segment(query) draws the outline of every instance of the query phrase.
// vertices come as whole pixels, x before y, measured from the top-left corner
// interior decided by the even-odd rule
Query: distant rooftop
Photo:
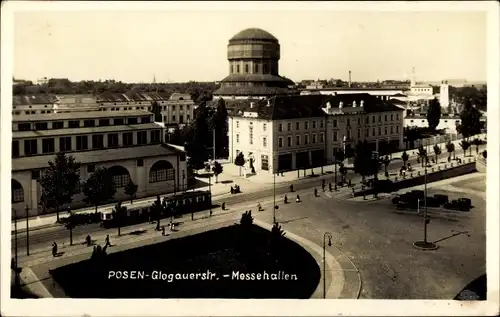
[[[43,114],[27,115],[21,115],[13,116],[13,122],[43,121],[67,120],[71,119],[78,120],[80,119],[103,118],[126,117],[150,115],[151,113],[147,111],[143,110],[132,110],[128,111],[121,112],[117,111],[92,111],[80,112],[58,113]]]
[[[57,102],[58,100],[56,96],[52,95],[36,94],[38,95],[29,95],[17,96],[13,96],[13,106],[22,105],[30,105],[49,104],[53,104]]]

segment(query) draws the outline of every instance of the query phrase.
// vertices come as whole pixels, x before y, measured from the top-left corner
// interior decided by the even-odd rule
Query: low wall
[[[476,166],[476,162],[471,162],[469,163],[465,163],[458,166],[438,171],[432,172],[431,168],[428,168],[427,176],[423,175],[411,177],[407,177],[404,179],[400,179],[398,176],[398,181],[393,183],[391,191],[397,191],[401,189],[406,188],[412,187],[424,184],[425,182],[430,183],[450,178],[472,173],[477,172]],[[363,191],[355,192],[354,197],[372,194],[376,191],[372,188]]]

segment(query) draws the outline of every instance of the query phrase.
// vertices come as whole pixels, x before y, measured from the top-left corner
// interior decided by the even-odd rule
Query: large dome
[[[249,28],[244,30],[243,30],[238,33],[230,39],[230,41],[245,40],[263,40],[274,41],[278,41],[278,39],[268,32],[264,30],[257,28]]]

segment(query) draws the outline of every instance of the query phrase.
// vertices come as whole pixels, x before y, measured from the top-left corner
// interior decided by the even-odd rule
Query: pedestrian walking
[[[91,244],[91,240],[92,242],[90,235],[87,235],[86,240],[85,238],[85,242],[87,245],[88,246],[92,245]]]
[[[162,226],[162,236],[165,236],[165,226]]]
[[[296,201],[297,203],[300,202],[300,197],[298,194],[296,197]]]
[[[294,190],[294,186],[292,185],[294,184],[290,185],[290,192],[293,192]]]
[[[174,228],[175,226],[173,222],[170,222],[170,231],[173,232],[174,230]]]
[[[53,258],[54,257],[56,257],[58,251],[58,247],[56,242],[53,242],[52,249]]]
[[[348,183],[348,187],[351,187],[352,186],[351,179],[349,179]]]
[[[325,188],[326,184],[324,178],[322,181],[322,190],[325,191]]]
[[[223,202],[221,206],[221,209],[224,210],[225,210],[225,205],[226,207],[225,202]]]
[[[111,246],[109,235],[109,233],[106,237],[105,242],[105,246],[103,247]]]
[[[333,184],[329,183],[329,191],[332,192],[333,188],[332,190],[332,185]]]
[[[317,197],[318,196],[318,192],[316,188],[314,190],[314,196]]]

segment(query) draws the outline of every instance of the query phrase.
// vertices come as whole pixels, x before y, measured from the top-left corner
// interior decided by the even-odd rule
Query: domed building
[[[238,33],[229,40],[227,57],[229,62],[229,75],[221,81],[221,87],[213,94],[215,98],[232,99],[247,99],[266,98],[276,95],[286,95],[294,93],[289,87],[296,85],[294,82],[279,75],[280,46],[277,38],[266,31],[256,28],[249,28]]]

